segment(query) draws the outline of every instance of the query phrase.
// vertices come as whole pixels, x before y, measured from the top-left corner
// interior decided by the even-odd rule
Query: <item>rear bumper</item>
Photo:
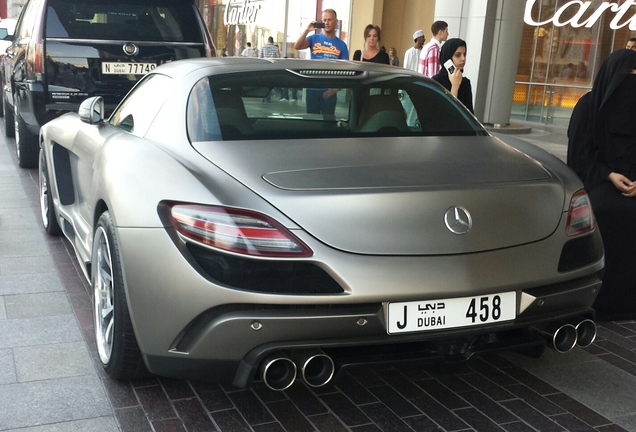
[[[545,342],[530,333],[529,327],[541,328],[558,321],[577,316],[593,317],[592,305],[600,289],[603,263],[602,251],[595,262],[562,275],[556,270],[562,248],[551,246],[550,241],[563,246],[561,239],[552,239],[512,249],[445,257],[373,257],[342,253],[326,262],[321,261],[328,247],[313,243],[315,254],[312,260],[331,275],[344,289],[344,293],[332,295],[287,295],[260,293],[231,288],[207,279],[185,247],[177,246],[164,228],[117,228],[131,316],[140,347],[150,371],[161,375],[217,381],[233,381],[240,386],[249,385],[261,360],[273,352],[317,348],[333,356],[338,369],[371,358],[374,362],[394,361],[398,352],[401,359],[466,359],[482,352],[545,346]],[[516,291],[516,320],[501,323],[396,335],[387,333],[386,304],[391,302],[475,296]],[[599,232],[593,234],[600,246]]]
[[[281,352],[293,357],[294,352],[311,348],[321,350],[334,360],[337,373],[348,367],[364,364],[375,364],[412,361],[442,363],[453,363],[465,361],[476,355],[507,350],[515,350],[541,354],[547,342],[530,329],[543,329],[554,323],[563,322],[575,317],[594,318],[594,312],[589,306],[595,299],[601,284],[600,279],[595,275],[566,283],[523,291],[537,299],[513,321],[501,324],[399,335],[390,335],[385,331],[383,304],[359,305],[344,309],[322,310],[318,308],[306,307],[298,309],[282,306],[259,311],[256,306],[236,305],[224,311],[210,310],[208,314],[184,333],[170,356],[145,355],[145,360],[150,371],[159,375],[233,383],[236,387],[248,387],[256,377],[259,365],[270,354]],[[192,358],[189,351],[208,350],[207,342],[224,340],[236,350],[247,349],[247,354],[240,359],[230,360]],[[255,333],[264,332],[257,337],[270,341],[256,346]],[[228,347],[222,344],[216,349],[227,352]]]

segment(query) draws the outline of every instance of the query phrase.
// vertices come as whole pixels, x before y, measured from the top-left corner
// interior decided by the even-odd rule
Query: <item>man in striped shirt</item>
[[[431,31],[433,36],[429,42],[422,47],[419,60],[418,71],[428,77],[431,77],[437,74],[440,70],[441,66],[439,58],[442,42],[446,41],[448,37],[448,24],[443,21],[435,21],[431,27]]]

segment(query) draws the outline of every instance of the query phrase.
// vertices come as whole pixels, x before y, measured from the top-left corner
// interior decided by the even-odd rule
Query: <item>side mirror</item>
[[[78,111],[78,115],[83,122],[90,124],[94,124],[102,122],[104,119],[104,102],[102,96],[97,96],[86,99],[82,102]]]

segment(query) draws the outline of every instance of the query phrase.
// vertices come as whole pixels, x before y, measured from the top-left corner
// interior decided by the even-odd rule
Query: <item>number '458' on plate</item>
[[[515,320],[516,314],[516,292],[507,292],[482,296],[395,303],[389,303],[387,309],[387,333],[392,334],[409,332],[426,331],[471,326]]]

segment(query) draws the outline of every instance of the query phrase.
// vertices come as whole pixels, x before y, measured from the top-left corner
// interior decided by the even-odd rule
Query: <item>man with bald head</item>
[[[300,36],[294,46],[296,50],[302,50],[310,47],[310,59],[340,59],[349,60],[349,55],[348,48],[345,42],[340,39],[336,36],[336,28],[338,23],[336,11],[332,9],[325,9],[322,14],[322,22],[312,21]],[[311,89],[306,89],[306,99],[307,113],[319,114],[323,114],[324,118],[335,120],[335,110],[337,102],[337,92],[340,90],[336,88],[313,88]],[[307,36],[310,31],[316,32],[314,34]],[[318,32],[317,29],[322,31]]]

